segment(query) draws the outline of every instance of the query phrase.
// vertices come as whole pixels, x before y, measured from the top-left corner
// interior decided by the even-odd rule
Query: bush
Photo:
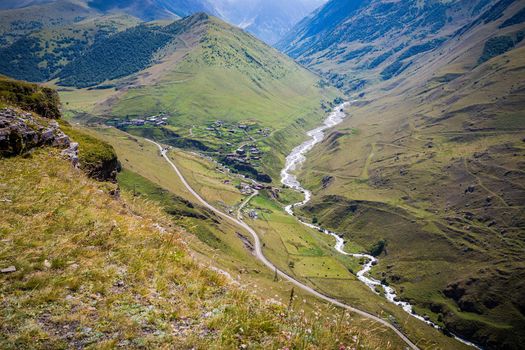
[[[6,104],[12,104],[22,109],[35,112],[43,117],[56,119],[60,118],[60,102],[58,94],[55,90],[30,83],[18,81],[6,78],[0,77],[0,101]]]
[[[386,241],[384,240],[380,240],[369,250],[369,254],[375,257],[379,256],[385,249],[386,245]]]
[[[515,45],[514,40],[509,36],[497,36],[499,37],[494,37],[487,40],[484,46],[483,52],[478,61],[478,64],[485,62],[512,49]]]

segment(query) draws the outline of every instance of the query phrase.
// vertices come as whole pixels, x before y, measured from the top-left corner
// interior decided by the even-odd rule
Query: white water
[[[285,185],[304,194],[304,200],[300,202],[285,207],[286,212],[290,215],[295,216],[294,211],[295,207],[303,206],[310,201],[312,195],[310,191],[302,187],[296,176],[292,174],[300,165],[306,161],[306,153],[323,140],[325,135],[325,130],[335,126],[343,121],[346,116],[344,109],[350,105],[348,101],[334,108],[325,120],[322,126],[312,130],[306,134],[311,138],[293,149],[291,153],[287,156],[285,166],[281,172],[281,182]],[[336,243],[334,248],[341,254],[358,258],[365,258],[366,262],[357,274],[358,279],[365,284],[376,294],[376,287],[381,287],[384,291],[385,298],[389,301],[403,308],[407,313],[433,327],[439,330],[439,326],[419,315],[415,313],[411,304],[407,302],[398,300],[396,292],[392,287],[381,284],[381,282],[369,276],[369,272],[377,262],[376,258],[370,255],[361,253],[357,254],[347,253],[344,249],[345,241],[339,234],[310,223],[304,221],[298,218],[301,223],[335,238]],[[476,345],[458,337],[454,336],[458,341],[479,349]]]

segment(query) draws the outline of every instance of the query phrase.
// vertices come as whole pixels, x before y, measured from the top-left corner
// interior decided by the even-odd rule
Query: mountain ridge
[[[72,13],[77,12],[76,17],[81,17],[101,15],[129,15],[147,22],[159,20],[172,20],[203,12],[220,18],[234,25],[239,26],[269,44],[274,44],[286,32],[303,17],[327,0],[290,0],[294,2],[283,2],[275,0],[242,0],[184,0],[180,1],[162,0],[111,0],[36,0],[21,2],[6,2],[0,9],[12,15],[3,19],[4,25],[11,25],[11,31],[22,26],[30,27],[40,17],[40,13],[52,12],[55,19],[62,17],[66,20]],[[17,18],[16,23],[11,23],[11,18]],[[60,6],[70,8],[59,11]],[[26,16],[28,20],[23,23]],[[72,6],[78,7],[74,10]],[[36,15],[31,13],[37,11]]]

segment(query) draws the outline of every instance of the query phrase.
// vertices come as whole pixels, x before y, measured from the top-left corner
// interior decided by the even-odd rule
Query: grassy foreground
[[[113,185],[95,182],[73,168],[52,149],[40,149],[28,158],[18,157],[0,160],[0,168],[5,169],[0,175],[0,214],[4,219],[0,224],[0,267],[15,266],[16,272],[0,274],[2,302],[0,313],[0,347],[4,349],[95,348],[178,348],[298,348],[351,348],[365,344],[365,348],[395,348],[382,340],[374,342],[373,329],[369,330],[371,342],[361,328],[356,328],[346,313],[334,312],[334,318],[311,318],[300,312],[288,312],[287,306],[271,300],[263,300],[234,284],[225,276],[199,264],[188,251],[183,240],[187,233],[175,226],[171,220],[157,205],[126,193],[119,198],[110,197],[107,192]]]

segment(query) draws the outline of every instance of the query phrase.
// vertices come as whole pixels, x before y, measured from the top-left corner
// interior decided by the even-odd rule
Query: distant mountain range
[[[20,10],[9,13],[11,18],[16,18],[18,28],[22,24],[24,16],[19,16],[34,11],[44,15],[50,11],[56,15],[55,19],[62,17],[70,17],[72,13],[59,13],[56,9],[68,6],[70,12],[72,7],[76,8],[73,12],[78,11],[77,16],[84,16],[91,10],[106,14],[125,14],[133,16],[145,21],[151,21],[161,19],[173,19],[201,12],[216,16],[253,34],[262,40],[270,44],[274,44],[280,39],[299,21],[327,0],[289,0],[285,1],[275,0],[27,0],[17,1],[7,0],[0,3],[0,10]]]
[[[507,9],[520,2],[515,0],[492,1],[488,0],[420,1],[411,1],[392,2],[373,0],[333,0],[303,20],[275,46],[305,65],[326,76],[337,86],[344,89],[348,92],[360,90],[368,83],[391,79],[409,68],[416,69],[415,61],[423,53],[430,52],[455,40],[459,40],[459,34],[475,27],[482,27],[502,17]],[[513,21],[522,22],[524,18],[524,13],[517,13]]]

